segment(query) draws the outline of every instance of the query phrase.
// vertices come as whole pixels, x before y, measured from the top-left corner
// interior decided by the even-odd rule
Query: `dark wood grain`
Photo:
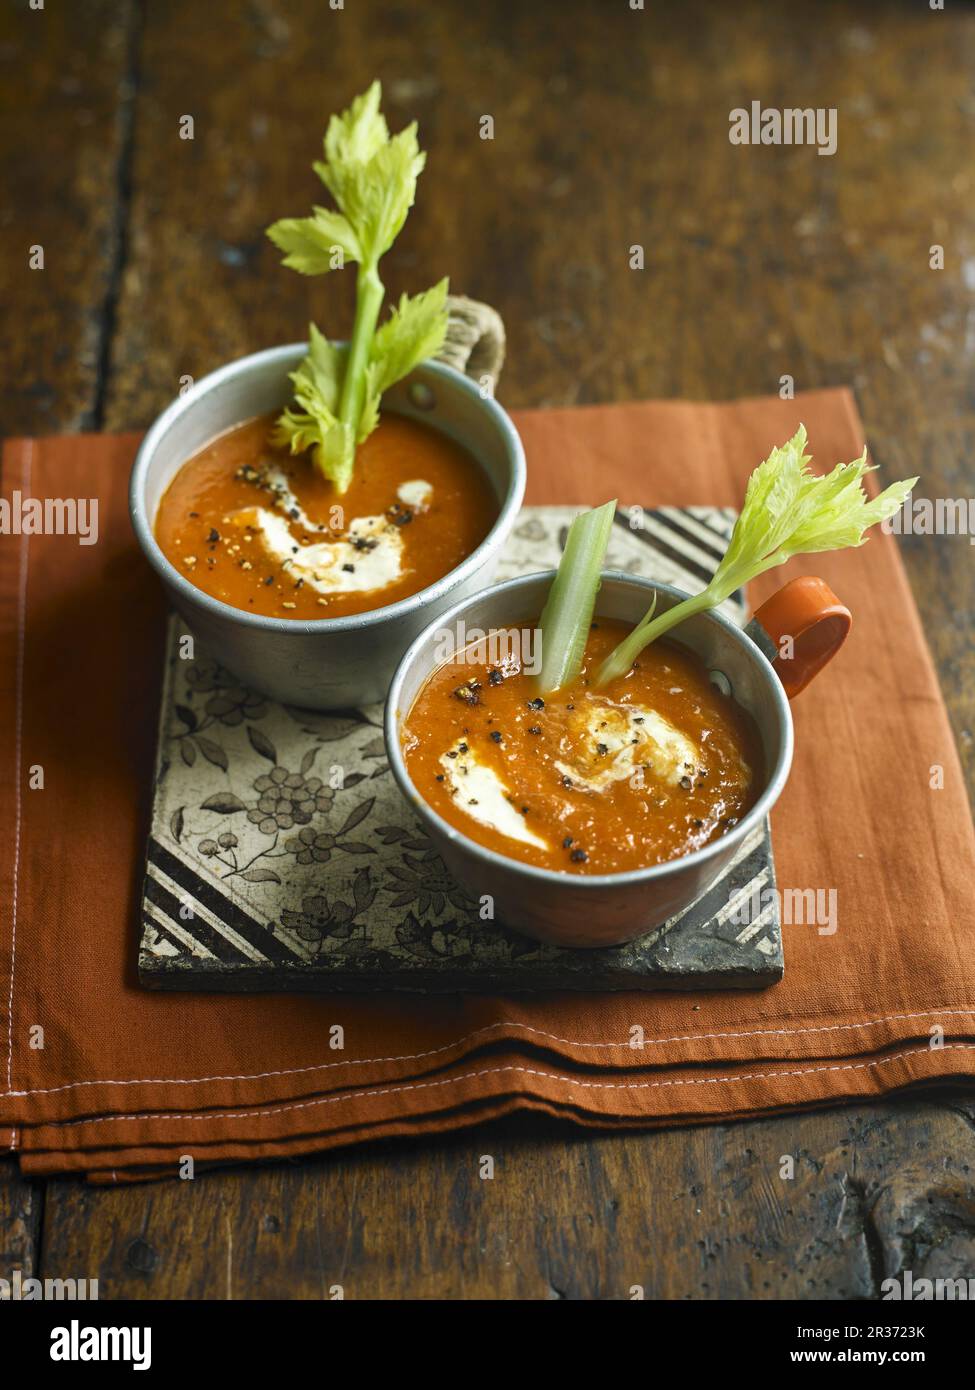
[[[794,3],[648,5],[644,12],[575,0],[425,5],[363,0],[334,12],[317,0],[180,0],[144,7],[120,2],[79,36],[75,7],[48,7],[43,41],[21,16],[3,41],[5,115],[29,115],[32,145],[3,125],[14,195],[0,224],[4,254],[72,227],[61,280],[6,276],[15,332],[0,347],[7,429],[140,428],[172,397],[182,375],[198,376],[234,355],[301,336],[311,314],[331,333],[348,325],[348,284],[306,282],[280,269],[261,232],[271,216],[302,212],[317,192],[310,170],[325,116],[379,74],[394,125],[417,116],[430,157],[414,216],[388,262],[389,289],[420,288],[448,270],[454,287],[497,304],[509,326],[509,356],[501,395],[509,406],[564,404],[659,396],[718,398],[773,392],[788,374],[798,389],[853,383],[876,459],[889,477],[920,472],[925,496],[964,497],[972,488],[975,223],[971,167],[975,10],[961,5]],[[312,1162],[111,1192],[59,1181],[47,1187],[42,1267],[101,1277],[104,1296],[325,1297],[336,1282],[351,1296],[626,1297],[633,1284],[664,1297],[876,1297],[880,1279],[902,1268],[941,1278],[973,1268],[975,1140],[971,1102],[948,1092],[942,1096],[729,1126],[601,1137],[526,1119],[432,1145],[384,1145]],[[970,782],[975,786],[975,569],[966,537],[908,540],[904,552]],[[752,100],[839,108],[839,151],[730,146],[727,113]],[[58,84],[81,62],[86,122]],[[16,1181],[0,1186],[0,1221],[26,1199]],[[483,1152],[496,1156],[498,1177],[481,1182],[475,1163]],[[783,1154],[798,1156],[795,1180],[777,1177]],[[631,245],[645,247],[646,270],[628,269]],[[477,138],[483,114],[495,117],[495,141]],[[929,269],[931,244],[945,246],[945,270]],[[194,117],[195,140],[179,141],[179,118]]]
[[[0,3],[0,128],[2,132],[2,196],[0,200],[0,299],[7,329],[0,337],[0,435],[92,429],[100,424],[104,361],[111,332],[124,228],[121,194],[126,178],[126,149],[135,92],[137,13],[133,4],[104,0],[32,10],[18,0]],[[28,258],[34,246],[43,247],[44,269],[31,269]]]
[[[878,1298],[882,1280],[910,1267],[916,1279],[968,1277],[975,1260],[975,1183],[971,1121],[947,1105],[917,1101],[711,1128],[594,1139],[569,1127],[524,1118],[421,1147],[375,1145],[323,1160],[119,1191],[96,1191],[58,1183],[49,1202],[43,1249],[44,1270],[75,1270],[98,1279],[102,1297],[279,1298],[345,1298],[628,1299],[639,1289],[645,1298]],[[492,1180],[479,1176],[486,1154],[496,1161]]]
[[[44,1201],[43,1185],[24,1181],[11,1161],[0,1162],[0,1279],[10,1280],[14,1271],[19,1269],[25,1279],[37,1271],[38,1244]]]

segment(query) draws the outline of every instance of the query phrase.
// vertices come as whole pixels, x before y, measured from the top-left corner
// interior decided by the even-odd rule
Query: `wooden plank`
[[[572,404],[644,396],[726,397],[777,390],[784,374],[800,389],[853,381],[877,457],[890,477],[923,470],[927,496],[962,496],[973,442],[965,265],[972,234],[968,66],[975,14],[898,6],[876,14],[835,4],[598,7],[572,0],[515,7],[497,0],[457,7],[375,3],[331,11],[313,0],[250,6],[180,0],[148,12],[132,167],[132,198],[105,408],[106,428],[145,426],[187,374],[196,376],[232,356],[300,336],[310,313],[331,333],[348,321],[348,285],[310,285],[280,269],[261,232],[270,216],[303,211],[316,191],[309,169],[325,114],[380,74],[395,124],[417,115],[430,159],[414,217],[389,261],[389,289],[418,288],[448,270],[455,287],[497,304],[509,326],[509,358],[501,394],[508,405]],[[633,1283],[655,1296],[872,1297],[887,1270],[942,1273],[971,1266],[973,1133],[962,1104],[913,1101],[719,1128],[602,1138],[528,1121],[430,1146],[391,1145],[311,1163],[113,1192],[52,1183],[47,1204],[44,1269],[83,1267],[102,1278],[106,1295],[323,1297],[334,1280],[354,1296],[625,1296]],[[975,649],[958,624],[975,606],[975,579],[965,538],[937,538],[904,547],[970,778],[975,777]],[[729,110],[756,97],[772,105],[819,102],[840,108],[839,150],[828,158],[807,149],[733,148],[727,140]],[[495,1153],[499,1176],[482,1183],[475,1167],[482,1152]],[[782,1153],[800,1156],[790,1185],[775,1176]],[[928,247],[945,245],[946,270],[928,269]],[[629,270],[629,247],[644,245],[647,270]],[[194,141],[178,140],[179,116],[194,115]],[[478,139],[479,118],[494,115],[495,141]]]
[[[43,1185],[26,1181],[20,1175],[13,1162],[7,1160],[0,1162],[0,1279],[10,1282],[14,1271],[19,1270],[24,1278],[33,1275],[38,1267],[38,1242],[44,1198]]]
[[[3,192],[0,219],[0,296],[9,330],[0,337],[0,434],[86,430],[98,426],[105,351],[114,318],[115,275],[122,232],[119,209],[124,193],[136,36],[136,6],[129,0],[92,0],[84,5],[48,4],[42,11],[9,0],[0,10],[0,126],[3,132]],[[31,269],[32,248],[43,247],[43,268]]]
[[[877,1298],[882,1280],[910,1267],[915,1278],[966,1278],[975,1256],[972,1132],[965,1118],[944,1106],[918,1102],[870,1106],[729,1126],[594,1139],[574,1127],[524,1118],[442,1140],[433,1148],[398,1143],[365,1147],[337,1158],[114,1191],[57,1183],[44,1233],[44,1269],[78,1270],[98,1279],[103,1298],[331,1298],[340,1287],[345,1298],[628,1299],[641,1289],[645,1298]],[[494,1177],[482,1177],[486,1155],[494,1159]]]

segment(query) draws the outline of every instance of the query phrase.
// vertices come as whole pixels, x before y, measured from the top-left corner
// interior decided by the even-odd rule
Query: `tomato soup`
[[[273,416],[255,418],[225,432],[182,465],[162,498],[155,522],[156,539],[167,558],[197,588],[239,609],[277,618],[308,620],[328,618],[380,608],[416,593],[450,572],[478,547],[495,522],[499,506],[483,470],[461,446],[424,424],[390,413],[358,448],[353,481],[342,496],[318,472],[309,455],[293,456],[268,444]]]
[[[700,848],[727,832],[754,804],[763,786],[764,772],[760,734],[751,717],[712,684],[700,659],[678,643],[663,640],[646,648],[628,673],[596,691],[589,677],[631,629],[621,623],[602,620],[591,628],[580,678],[553,695],[541,697],[534,677],[522,668],[517,641],[502,644],[508,653],[494,665],[465,661],[470,651],[436,670],[420,692],[404,724],[401,743],[412,782],[431,807],[463,834],[498,853],[548,869],[587,874],[605,874],[650,867]]]

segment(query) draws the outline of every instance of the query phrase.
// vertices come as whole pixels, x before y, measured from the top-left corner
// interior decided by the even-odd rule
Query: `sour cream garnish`
[[[403,538],[401,530],[384,516],[367,516],[352,520],[345,537],[301,546],[293,537],[285,519],[267,508],[255,507],[233,513],[230,520],[241,528],[252,528],[258,535],[269,557],[284,568],[286,575],[295,581],[299,579],[322,594],[364,592],[382,589],[397,581],[403,573]]]
[[[530,830],[524,817],[511,803],[509,789],[493,769],[478,762],[464,740],[460,740],[439,759],[447,783],[455,797],[455,804],[480,823],[508,837],[542,849],[548,849],[549,845]]]
[[[629,779],[639,769],[645,769],[644,775],[676,787],[685,777],[695,781],[700,756],[695,744],[657,712],[648,708],[587,700],[583,708],[577,708],[570,717],[569,736],[563,740],[562,758],[555,761],[556,768],[575,785],[599,792],[617,782]]]
[[[433,486],[426,481],[417,479],[404,482],[397,489],[398,500],[415,512],[422,512],[428,509],[433,493]]]
[[[279,468],[271,466],[264,469],[261,476],[262,485],[272,494],[276,506],[308,531],[316,531],[320,529],[309,518],[294,493],[285,474]]]

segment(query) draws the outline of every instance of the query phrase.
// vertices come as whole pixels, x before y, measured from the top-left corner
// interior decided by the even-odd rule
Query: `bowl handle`
[[[823,580],[809,575],[794,579],[775,592],[756,612],[746,629],[772,662],[788,697],[793,699],[831,659],[846,639],[852,624],[852,615]]]
[[[438,359],[470,377],[493,394],[504,362],[506,342],[504,325],[499,313],[489,305],[463,296],[451,295],[447,297],[448,323],[444,342],[437,354]]]

